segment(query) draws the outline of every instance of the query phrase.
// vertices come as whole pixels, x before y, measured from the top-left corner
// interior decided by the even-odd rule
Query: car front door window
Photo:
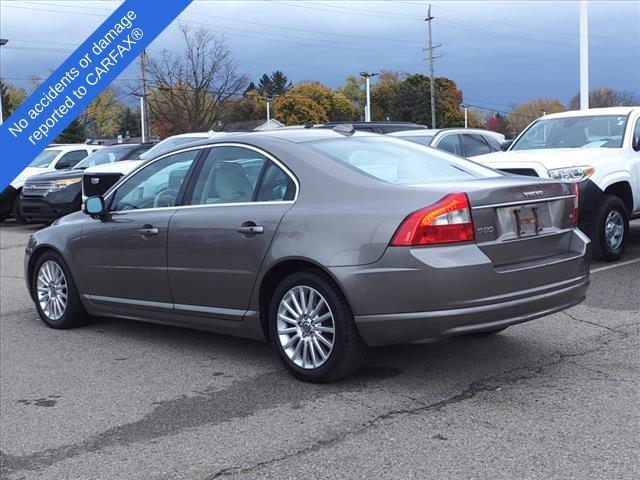
[[[180,190],[190,168],[200,150],[190,150],[168,156],[150,164],[136,173],[119,187],[115,193],[111,205],[110,211],[134,210],[175,206]]]
[[[466,157],[471,157],[486,154],[491,152],[490,147],[484,139],[482,135],[472,134],[464,134],[461,135]]]

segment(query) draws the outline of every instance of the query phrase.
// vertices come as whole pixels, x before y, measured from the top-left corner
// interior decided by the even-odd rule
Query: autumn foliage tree
[[[489,130],[508,136],[512,136],[512,129],[510,125],[506,116],[498,112],[494,114],[489,116],[485,119],[484,127]]]
[[[555,113],[565,111],[565,108],[559,99],[552,99],[538,98],[526,102],[520,105],[513,110],[508,117],[509,123],[513,126],[514,134],[518,134],[526,128],[530,123],[544,114]]]
[[[125,108],[113,87],[109,86],[99,95],[94,99],[80,117],[87,135],[93,138],[102,137],[111,137],[117,134],[121,128],[125,112]]]
[[[282,96],[278,97],[274,105],[274,118],[288,125],[312,123],[323,123],[329,121],[343,121],[352,119],[354,115],[354,109],[352,104],[343,94],[336,92],[317,82],[305,82],[295,86]]]

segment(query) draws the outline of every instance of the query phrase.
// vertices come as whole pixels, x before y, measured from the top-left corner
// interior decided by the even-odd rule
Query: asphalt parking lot
[[[328,385],[310,385],[295,380],[283,371],[266,344],[169,327],[99,318],[87,327],[59,332],[42,325],[25,289],[21,264],[28,235],[37,228],[6,222],[0,226],[1,267],[0,344],[1,477],[9,479],[144,479],[293,478],[638,479],[640,462],[640,221],[632,224],[632,242],[623,261],[615,264],[595,263],[588,300],[573,309],[509,329],[497,336],[486,338],[459,338],[429,345],[396,346],[370,350],[365,366],[348,380]]]

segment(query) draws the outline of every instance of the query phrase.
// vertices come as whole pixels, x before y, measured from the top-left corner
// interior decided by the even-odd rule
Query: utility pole
[[[580,0],[580,7],[579,35],[580,41],[580,110],[585,110],[589,108],[589,69],[588,36],[588,4],[587,0]]]
[[[464,109],[464,128],[468,128],[468,106],[466,105],[462,105]]]
[[[3,112],[2,97],[3,95],[1,91],[0,92],[0,125],[2,124],[4,120],[3,117]],[[6,39],[0,39],[0,46],[4,46],[9,41]]]
[[[147,84],[145,63],[146,59],[146,49],[143,49],[140,58],[141,74],[141,78],[142,94],[140,97],[140,104],[141,126],[141,139],[142,143],[146,143],[148,136],[148,122],[146,118],[147,112],[146,104],[147,92]]]
[[[360,75],[365,78],[366,92],[365,117],[365,122],[371,122],[371,110],[370,87],[370,78],[379,75],[379,73],[360,72]]]
[[[430,128],[436,128],[435,101],[434,71],[434,60],[441,57],[438,55],[434,55],[433,52],[435,48],[441,47],[441,44],[433,45],[432,40],[432,27],[431,23],[434,18],[431,14],[431,3],[428,7],[427,17],[425,20],[428,26],[428,48],[426,49],[428,52],[429,69],[430,87],[431,120],[431,124]]]

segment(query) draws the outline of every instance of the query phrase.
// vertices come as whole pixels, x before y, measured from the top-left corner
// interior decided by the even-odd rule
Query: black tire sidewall
[[[613,261],[619,260],[622,256],[626,246],[629,228],[629,223],[628,216],[625,205],[620,198],[612,195],[605,195],[603,199],[602,203],[598,211],[594,227],[593,242],[594,258],[598,260]],[[609,246],[607,241],[605,232],[606,220],[611,211],[616,211],[620,213],[624,220],[623,225],[624,231],[621,245],[613,251]]]
[[[334,379],[335,374],[344,359],[346,351],[348,347],[347,342],[350,337],[350,328],[353,328],[353,317],[341,293],[321,276],[311,271],[302,271],[286,277],[277,287],[271,301],[268,315],[270,339],[274,349],[281,362],[290,373],[299,379],[312,382],[325,382]],[[288,357],[281,346],[277,331],[277,313],[280,302],[285,294],[292,288],[297,286],[308,286],[319,292],[328,304],[334,317],[334,345],[328,360],[321,367],[311,370],[302,368],[294,364]]]
[[[59,254],[52,251],[48,251],[39,257],[35,265],[31,282],[32,294],[36,308],[41,319],[47,326],[57,329],[64,329],[73,327],[83,322],[86,318],[86,312],[82,304],[70,271],[66,264]],[[47,317],[40,306],[37,294],[37,279],[40,268],[46,261],[53,261],[60,266],[64,273],[67,285],[67,306],[65,311],[61,318],[57,320],[52,320]]]

